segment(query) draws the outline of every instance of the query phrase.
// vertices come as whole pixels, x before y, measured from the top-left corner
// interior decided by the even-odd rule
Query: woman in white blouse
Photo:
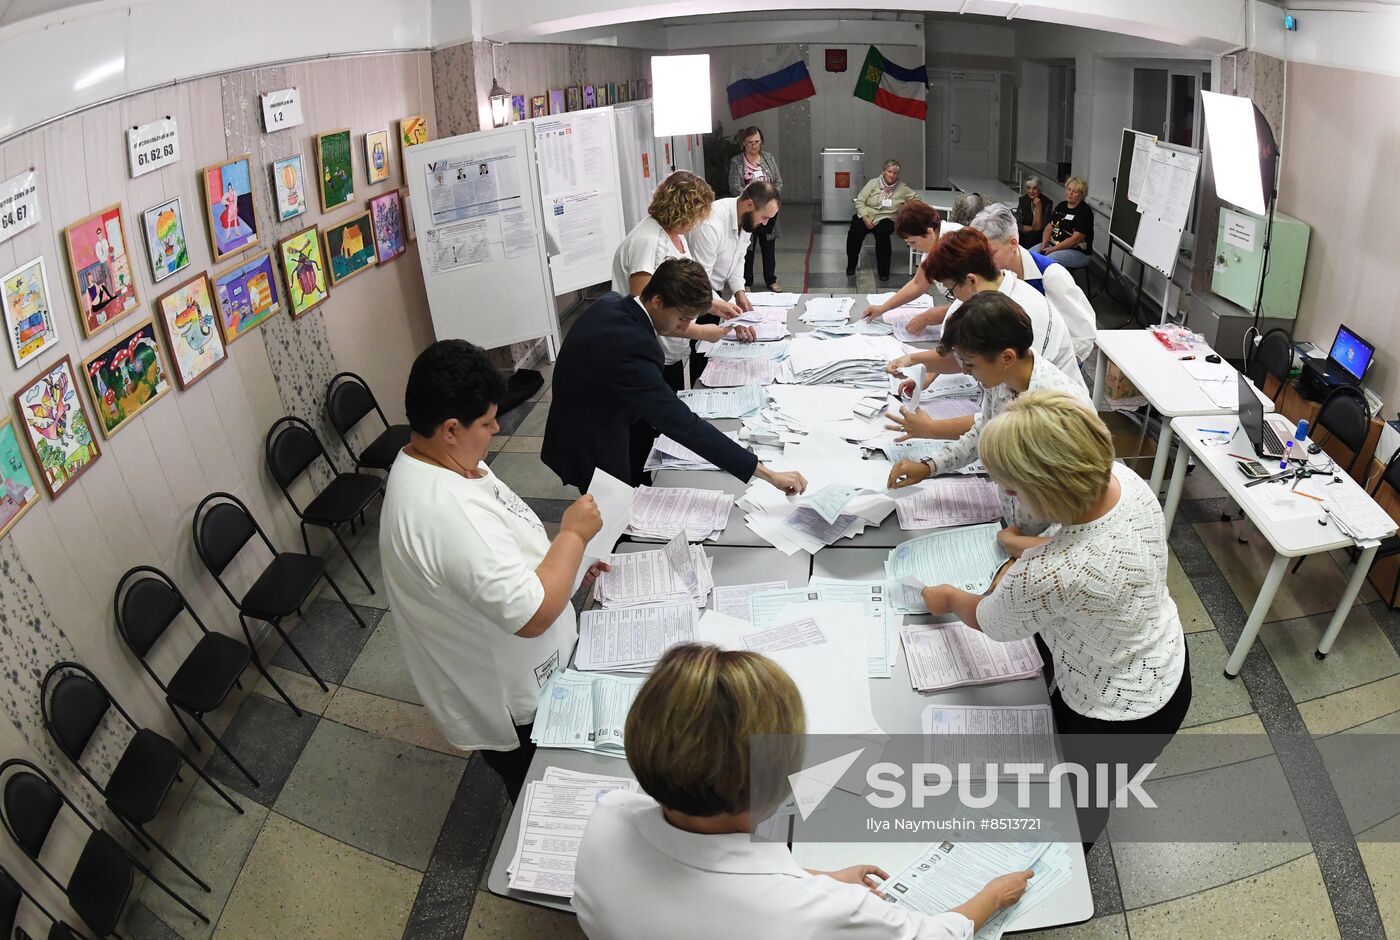
[[[1084,403],[1063,392],[1039,391],[1020,396],[982,430],[978,449],[990,475],[1037,517],[1055,524],[1044,537],[1029,539],[986,596],[974,595],[945,584],[926,588],[922,594],[931,613],[950,613],[996,640],[1009,641],[1038,634],[1052,653],[1056,688],[1050,697],[1058,732],[1070,736],[1065,751],[1073,759],[1090,751],[1094,735],[1118,734],[1099,756],[1137,768],[1155,759],[1179,728],[1190,705],[1192,689],[1183,628],[1167,586],[1168,553],[1163,514],[1149,486],[1123,464],[1116,462],[1109,430]],[[1097,835],[1081,816],[1082,835],[1091,843]],[[1091,817],[1106,822],[1107,811]]]
[[[870,880],[889,876],[873,865],[857,865],[831,873],[806,870],[797,865],[786,845],[754,840],[753,826],[770,816],[785,794],[750,792],[749,737],[760,734],[792,736],[790,764],[763,778],[782,781],[799,769],[805,716],[800,694],[789,676],[774,661],[752,651],[726,651],[704,644],[683,644],[667,651],[637,695],[624,728],[627,760],[646,795],[616,790],[600,799],[581,840],[573,904],[585,933],[594,940],[805,940],[838,937],[853,940],[966,940],[998,911],[1016,902],[1024,893],[1030,870],[999,876],[966,903],[940,915],[925,915],[883,902]]]

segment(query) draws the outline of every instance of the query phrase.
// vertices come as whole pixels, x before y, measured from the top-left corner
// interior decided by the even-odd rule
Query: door
[[[949,165],[948,160],[949,135],[947,101],[949,82],[945,79],[935,79],[930,82],[927,93],[926,138],[926,188],[948,188]]]
[[[951,179],[966,177],[977,179],[994,179],[997,175],[999,124],[999,94],[994,74],[986,73],[954,73],[949,86],[949,140],[948,174]]]

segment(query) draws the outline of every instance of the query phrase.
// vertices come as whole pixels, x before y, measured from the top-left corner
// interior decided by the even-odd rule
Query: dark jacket
[[[540,458],[566,483],[586,491],[596,467],[621,480],[636,484],[630,465],[629,443],[632,424],[642,422],[688,448],[739,479],[747,481],[757,468],[757,458],[690,410],[664,381],[662,352],[650,319],[637,300],[609,292],[593,303],[570,329],[560,350],[553,372],[553,393]]]
[[[1025,228],[1034,221],[1034,205],[1028,195],[1022,194],[1019,200],[1016,214],[1021,237],[1019,241],[1028,248],[1041,243],[1045,226],[1049,224],[1053,208],[1052,200],[1042,193],[1038,198],[1041,205],[1041,227],[1034,232],[1035,237],[1033,241],[1027,242]]]

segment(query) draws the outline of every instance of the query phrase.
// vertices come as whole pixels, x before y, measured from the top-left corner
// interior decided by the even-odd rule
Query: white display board
[[[559,327],[540,221],[541,201],[532,128],[525,123],[432,141],[406,149],[403,157],[426,292],[437,339],[462,338],[486,349],[547,336],[553,353],[559,346]]]
[[[612,259],[627,230],[624,221],[616,130],[612,108],[606,107],[539,118],[527,122],[533,129],[546,250],[555,296],[612,281]]]
[[[1132,255],[1170,279],[1173,274],[1182,235],[1189,220],[1191,206],[1194,199],[1201,152],[1188,148],[1153,141],[1149,150],[1145,147],[1140,160],[1135,153],[1129,190],[1134,195],[1140,217]]]
[[[652,194],[657,184],[667,171],[661,166],[660,156],[663,151],[653,133],[652,104],[650,100],[620,104],[612,108],[615,126],[619,160],[619,172],[625,228],[630,231],[646,214]]]

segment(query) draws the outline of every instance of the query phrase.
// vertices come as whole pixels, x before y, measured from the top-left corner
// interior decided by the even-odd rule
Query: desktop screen
[[[1374,351],[1374,347],[1350,331],[1344,325],[1339,328],[1328,357],[1337,363],[1359,382],[1364,376]]]

